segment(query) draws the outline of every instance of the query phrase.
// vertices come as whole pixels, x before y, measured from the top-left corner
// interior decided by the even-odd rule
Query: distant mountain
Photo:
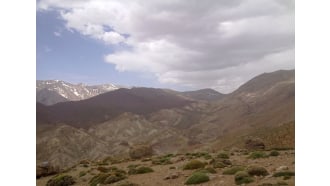
[[[295,70],[284,70],[259,75],[246,83],[233,92],[211,101],[201,101],[201,97],[192,99],[189,95],[184,96],[176,91],[148,88],[120,89],[102,94],[88,99],[75,102],[66,102],[48,106],[37,103],[37,162],[49,161],[64,167],[74,164],[82,158],[97,158],[108,155],[114,156],[127,157],[129,148],[139,144],[146,144],[151,145],[157,154],[192,152],[196,150],[211,151],[234,147],[243,148],[245,139],[252,137],[258,137],[265,143],[267,148],[294,147],[295,109]],[[214,92],[208,90],[204,92]]]
[[[37,80],[37,84],[36,88],[37,94],[37,101],[46,105],[52,105],[60,102],[71,101],[75,101],[87,99],[94,96],[107,92],[119,89],[121,87],[111,84],[107,84],[90,86],[82,84],[72,84],[64,81],[56,80]]]
[[[42,122],[43,121],[47,123],[65,123],[73,126],[85,128],[94,125],[92,124],[103,122],[113,118],[125,112],[129,112],[137,114],[146,114],[157,111],[161,109],[165,109],[179,107],[192,103],[192,101],[186,99],[167,92],[161,89],[147,88],[136,88],[128,89],[122,88],[117,90],[98,95],[89,99],[73,102],[65,102],[38,109],[41,105],[37,104],[37,110],[41,111],[37,116],[37,121]]]
[[[226,95],[221,93],[220,93],[212,89],[200,89],[202,90],[190,91],[182,92],[181,94],[184,96],[194,99],[199,100],[211,101],[218,100],[224,97]]]
[[[69,101],[69,100],[59,94],[55,91],[47,89],[48,88],[44,88],[37,91],[36,96],[36,101],[45,105],[52,105],[60,102],[64,102]]]

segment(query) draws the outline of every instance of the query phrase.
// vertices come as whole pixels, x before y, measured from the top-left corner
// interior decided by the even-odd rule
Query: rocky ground
[[[212,186],[220,186],[243,185],[260,186],[295,185],[295,179],[294,175],[295,167],[295,150],[261,151],[248,151],[236,149],[231,151],[223,151],[215,153],[210,153],[202,152],[172,155],[156,156],[135,160],[107,158],[101,161],[94,162],[87,160],[82,161],[66,171],[59,174],[42,177],[37,179],[37,186],[54,185],[76,185],[87,186],[92,185],[143,186],[167,186],[169,185],[178,186],[187,184],[187,179],[193,183],[204,182],[195,185]],[[239,169],[239,172],[235,172],[234,169]]]

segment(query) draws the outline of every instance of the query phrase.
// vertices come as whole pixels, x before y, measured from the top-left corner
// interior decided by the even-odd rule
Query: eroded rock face
[[[151,146],[145,145],[140,145],[132,147],[131,147],[129,151],[129,156],[133,159],[140,159],[140,158],[152,156],[153,152],[153,150]]]
[[[37,165],[36,170],[36,178],[38,178],[42,177],[56,174],[60,172],[60,168],[56,166],[54,166],[48,163],[49,162],[45,162],[40,165]]]
[[[262,140],[258,138],[253,138],[255,139],[247,139],[245,142],[245,148],[249,150],[263,150],[265,149],[265,145]]]

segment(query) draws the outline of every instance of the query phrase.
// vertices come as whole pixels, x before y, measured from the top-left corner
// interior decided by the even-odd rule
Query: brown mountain
[[[51,161],[62,166],[67,166],[79,161],[78,157],[95,158],[108,155],[114,156],[119,155],[123,157],[127,156],[129,147],[141,144],[147,144],[153,147],[157,154],[167,153],[186,152],[200,149],[209,151],[236,146],[241,148],[248,137],[259,137],[265,142],[267,148],[280,147],[294,147],[295,89],[294,70],[261,74],[252,79],[232,93],[225,96],[218,100],[210,102],[188,100],[172,91],[146,88],[121,89],[94,97],[84,101],[61,103],[51,106],[37,105],[37,120],[41,124],[49,123],[52,125],[37,125],[37,129],[43,128],[43,130],[37,130],[37,161]],[[62,125],[53,125],[60,121]],[[50,152],[58,152],[52,156]],[[86,145],[87,140],[90,145]]]
[[[77,127],[81,127],[85,128],[97,123],[100,123],[111,119],[125,112],[129,112],[144,115],[162,109],[180,107],[191,103],[191,101],[167,92],[161,89],[147,88],[137,88],[127,89],[124,88],[106,93],[81,101],[58,103],[51,106],[43,106],[43,109],[38,108],[41,104],[37,104],[37,110],[41,112],[37,112],[37,121],[48,123],[65,123]]]
[[[196,100],[213,101],[223,99],[221,98],[225,97],[225,94],[220,93],[212,89],[199,89],[201,90],[192,91],[188,91],[180,93],[182,94],[182,95]]]

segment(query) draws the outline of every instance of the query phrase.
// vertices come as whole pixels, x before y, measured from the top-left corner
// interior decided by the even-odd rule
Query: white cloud
[[[67,22],[66,27],[77,31],[83,35],[114,45],[124,43],[129,46],[128,50],[120,49],[113,53],[105,56],[105,61],[114,64],[118,71],[152,72],[157,78],[159,82],[164,83],[186,85],[194,88],[211,87],[223,92],[230,92],[248,79],[263,72],[284,69],[294,68],[294,1],[268,0],[228,0],[208,1],[192,0],[188,2],[178,0],[164,1],[160,0],[150,1],[124,0],[80,0],[76,1],[58,0],[40,0],[37,5],[39,10],[54,9],[60,11],[63,19]],[[124,37],[126,33],[128,37]]]
[[[60,37],[61,35],[61,33],[60,32],[56,32],[55,30],[54,34],[56,37]]]

